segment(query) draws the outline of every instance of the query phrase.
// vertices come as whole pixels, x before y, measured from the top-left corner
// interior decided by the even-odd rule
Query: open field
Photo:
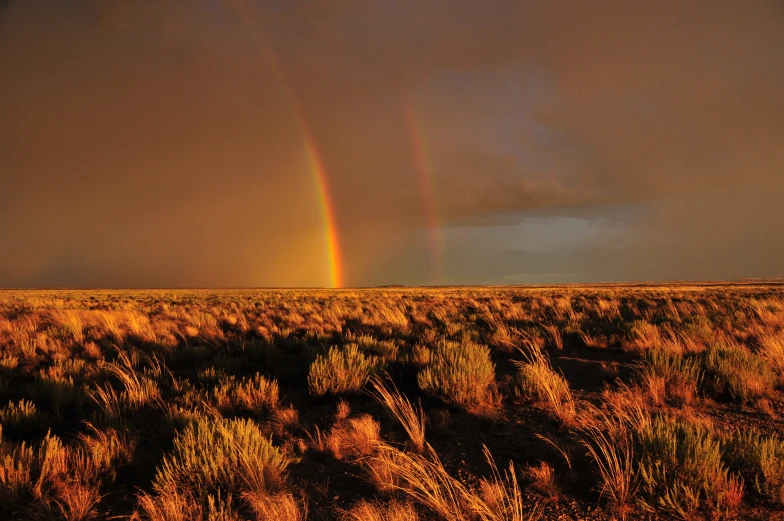
[[[0,516],[5,519],[273,520],[514,521],[532,519],[784,519],[784,284],[764,282],[744,284],[571,286],[531,288],[398,288],[355,290],[0,291]]]

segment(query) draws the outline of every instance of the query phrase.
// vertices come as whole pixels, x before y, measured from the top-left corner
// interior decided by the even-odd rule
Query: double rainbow
[[[329,190],[327,170],[294,89],[290,85],[277,57],[268,44],[259,26],[254,20],[246,2],[240,1],[231,1],[226,4],[231,6],[254,38],[262,54],[276,77],[294,118],[300,130],[308,166],[314,183],[324,230],[324,244],[327,262],[327,275],[330,287],[339,288],[344,287],[344,269],[333,201]],[[423,204],[422,208],[430,257],[430,278],[433,283],[443,283],[443,251],[432,177],[432,170],[427,158],[425,137],[413,103],[407,100],[402,107],[405,126],[409,139],[413,165],[416,171]]]

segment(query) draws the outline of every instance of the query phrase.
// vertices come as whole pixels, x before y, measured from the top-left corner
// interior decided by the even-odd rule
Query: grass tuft
[[[459,342],[441,340],[433,350],[429,364],[422,369],[417,377],[418,384],[423,391],[457,407],[468,409],[488,404],[491,400],[491,389],[495,380],[495,367],[490,358],[489,347],[466,340]]]
[[[390,382],[390,389],[379,379],[374,379],[371,383],[373,390],[369,393],[375,400],[385,407],[392,416],[402,425],[413,445],[418,452],[423,452],[425,445],[425,413],[420,403],[416,409],[407,398],[399,392],[396,386]]]
[[[175,436],[171,453],[165,455],[155,477],[154,488],[160,492],[183,489],[193,491],[198,498],[220,489],[235,493],[248,492],[262,492],[278,489],[290,460],[277,449],[252,420],[240,419],[233,420],[202,418],[188,426]]]
[[[531,343],[525,348],[518,349],[525,361],[514,361],[518,368],[518,390],[521,394],[535,397],[562,422],[568,425],[573,423],[576,415],[576,404],[571,392],[569,385],[564,376],[554,371],[548,357],[536,346]]]
[[[332,346],[326,355],[319,355],[311,365],[308,377],[308,384],[311,394],[318,396],[329,394],[336,394],[355,393],[360,391],[372,375],[376,373],[381,366],[381,360],[376,356],[363,354],[356,344],[348,344],[342,349]]]

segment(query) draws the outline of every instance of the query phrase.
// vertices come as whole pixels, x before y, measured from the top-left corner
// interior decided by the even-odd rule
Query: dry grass
[[[305,520],[309,503],[312,519],[341,512],[344,519],[518,520],[536,516],[519,487],[520,467],[534,491],[588,519],[591,500],[601,504],[597,517],[634,516],[644,509],[664,518],[727,517],[753,510],[763,519],[784,503],[780,404],[784,403],[784,287],[773,284],[515,288],[455,288],[319,291],[0,291],[0,501],[3,517],[53,519],[244,520],[248,519]],[[512,455],[518,467],[498,468],[481,446],[513,447],[498,435],[544,438],[568,460],[569,476],[557,475],[546,444],[532,445]],[[346,505],[357,475],[364,475],[389,497]],[[578,363],[563,364],[565,374],[553,369],[564,355],[614,367],[613,374],[578,374]],[[408,439],[383,431],[373,417],[383,408],[401,427]],[[514,397],[528,395],[559,421],[549,421]],[[575,483],[593,482],[596,496],[570,498]],[[302,458],[294,474],[311,482],[288,484],[285,478],[295,453]],[[307,428],[311,430],[310,447],[331,454],[341,462],[307,451]],[[137,511],[120,498],[138,496]],[[329,421],[324,431],[308,426]],[[385,369],[389,379],[373,378]],[[513,360],[522,343],[522,360]]]
[[[393,418],[395,418],[403,427],[417,451],[422,452],[425,446],[425,414],[420,402],[420,404],[415,408],[408,399],[397,390],[393,382],[388,386],[378,379],[374,379],[371,384],[373,389],[370,394],[378,402],[386,408]]]
[[[58,494],[59,498],[54,500],[57,505],[63,519],[67,521],[86,521],[97,517],[97,511],[96,507],[102,498],[97,487],[76,482],[63,485],[62,491]]]
[[[248,504],[258,520],[281,521],[305,521],[307,518],[307,505],[304,501],[299,500],[289,493],[284,493],[272,496],[271,495],[248,492],[242,496],[244,501]]]
[[[464,521],[469,519],[470,511],[464,499],[470,494],[466,487],[450,475],[444,468],[439,458],[432,450],[428,450],[427,456],[407,453],[386,445],[381,445],[377,457],[371,458],[369,467],[373,481],[378,483],[387,480],[384,489],[397,490],[446,521]],[[378,475],[378,468],[384,469],[382,475]]]
[[[544,461],[540,461],[538,466],[532,466],[528,468],[526,474],[532,482],[531,488],[551,498],[557,498],[561,495],[559,486],[556,481],[556,476],[554,468],[548,463]]]
[[[704,372],[699,359],[694,357],[684,357],[681,353],[655,348],[646,352],[639,374],[642,385],[647,391],[649,396],[655,404],[661,404],[666,401],[677,405],[694,403],[698,396],[698,391],[702,383]]]
[[[380,442],[380,425],[370,415],[365,414],[352,418],[345,417],[337,419],[329,431],[323,431],[316,425],[312,432],[307,433],[310,448],[320,452],[330,453],[337,459],[347,459],[355,460],[365,457],[374,453]]]
[[[137,442],[127,431],[120,431],[110,428],[101,430],[88,423],[88,432],[81,433],[79,437],[86,454],[89,456],[95,467],[97,472],[113,474],[117,469],[131,462],[135,453]]]
[[[435,451],[428,444],[424,454],[411,454],[383,444],[379,446],[378,454],[365,463],[373,481],[381,486],[382,490],[396,490],[438,517],[447,521],[519,521],[537,519],[537,512],[525,505],[514,468],[511,463],[507,471],[500,472],[488,450],[484,449],[487,460],[491,468],[491,476],[481,481],[481,492],[475,492],[447,472]]]
[[[155,495],[151,495],[143,492],[138,496],[139,510],[134,513],[131,518],[135,520],[143,519],[149,521],[242,521],[239,517],[235,515],[231,496],[223,498],[219,495],[208,495],[204,501],[193,497],[189,493],[171,489]]]
[[[628,512],[639,485],[637,472],[634,459],[634,441],[632,433],[624,419],[593,408],[593,421],[587,422],[579,428],[578,433],[580,441],[587,450],[595,465],[598,479],[600,495],[609,499],[614,508],[624,517]]]
[[[767,334],[761,337],[760,342],[760,354],[774,370],[778,373],[779,379],[779,386],[784,388],[784,332],[777,334]]]
[[[17,402],[10,401],[5,407],[0,409],[0,425],[2,425],[6,435],[12,433],[37,432],[40,421],[40,415],[34,403],[24,399]]]
[[[326,441],[327,447],[337,459],[350,458],[356,459],[372,454],[378,446],[380,439],[380,426],[370,415],[362,415],[355,418],[350,418],[335,424],[329,434]]]
[[[6,445],[0,445],[0,504],[8,515],[20,516],[22,512],[35,517],[46,517],[53,516],[57,513],[59,517],[68,521],[80,521],[92,519],[97,516],[97,507],[102,498],[97,485],[98,470],[94,462],[84,453],[77,448],[68,447],[56,436],[47,434],[37,446],[30,446],[23,442],[11,448]]]
[[[552,367],[549,358],[535,345],[529,344],[524,348],[518,349],[524,358],[524,362],[514,361],[519,370],[518,375],[519,389],[522,394],[534,396],[563,423],[568,425],[573,423],[577,412],[577,407],[568,383],[563,375],[555,372]]]
[[[343,514],[342,521],[419,521],[419,516],[414,507],[407,503],[401,503],[393,501],[387,504],[370,503],[365,501],[361,501],[351,509]]]
[[[245,378],[239,379],[229,376],[221,380],[219,384],[213,387],[211,399],[219,409],[231,412],[242,411],[257,414],[276,410],[279,404],[279,388],[276,381],[269,379],[258,373],[251,378]]]

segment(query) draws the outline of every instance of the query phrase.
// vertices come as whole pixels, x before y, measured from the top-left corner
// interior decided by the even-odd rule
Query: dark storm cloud
[[[417,107],[441,225],[493,227],[521,220],[535,211],[591,217],[612,204],[652,204],[653,212],[627,225],[637,238],[612,255],[630,278],[778,276],[784,243],[770,239],[783,231],[784,211],[774,195],[784,193],[784,100],[784,18],[779,3],[695,2],[421,2],[406,4],[352,0],[320,2],[97,0],[61,1],[16,2],[0,16],[0,76],[11,79],[0,83],[0,285],[299,285],[324,283],[322,226],[314,185],[303,154],[303,137],[289,100],[295,98],[327,166],[350,283],[391,282],[382,271],[398,258],[396,278],[424,282],[421,259],[428,254],[421,230],[426,215],[403,110],[407,104]],[[488,254],[486,266],[466,258],[459,282],[486,279],[480,272],[525,273],[515,263],[545,266],[547,255],[559,266],[570,252]],[[583,278],[608,278],[600,262],[610,246],[598,243],[582,251]]]

